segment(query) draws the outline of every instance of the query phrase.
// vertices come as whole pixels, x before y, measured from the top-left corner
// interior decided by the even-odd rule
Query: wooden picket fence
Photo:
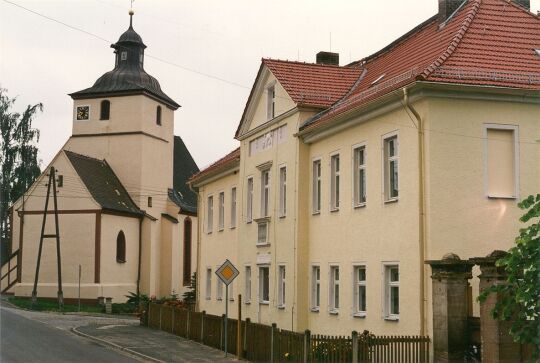
[[[269,326],[251,322],[249,318],[241,322],[241,357],[255,363],[294,362],[313,363],[317,362],[326,363],[350,362],[355,363],[430,363],[429,348],[430,338],[422,336],[376,336],[367,332],[360,334],[354,332],[349,336],[312,335],[309,330],[301,333],[280,329],[274,324]],[[147,322],[149,327],[166,331],[201,343],[224,351],[224,339],[225,315],[218,316],[161,305],[162,304],[149,304]],[[228,336],[227,349],[230,354],[237,354],[238,324],[237,319],[228,319],[227,324]]]

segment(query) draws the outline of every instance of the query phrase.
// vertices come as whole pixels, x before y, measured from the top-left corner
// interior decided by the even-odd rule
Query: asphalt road
[[[105,363],[112,362],[116,363],[141,362],[116,351],[105,347],[85,338],[74,335],[70,332],[18,314],[5,308],[0,308],[0,363],[30,363],[34,362],[53,363],[72,362]]]

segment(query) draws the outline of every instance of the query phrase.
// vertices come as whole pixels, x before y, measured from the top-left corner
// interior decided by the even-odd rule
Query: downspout
[[[195,311],[199,311],[200,291],[201,281],[200,266],[201,260],[200,249],[201,229],[201,225],[199,215],[200,208],[201,204],[199,192],[194,190],[190,181],[187,184],[191,191],[197,195],[197,210],[196,214],[197,218],[197,255],[196,278],[196,294]]]
[[[141,216],[139,219],[139,239],[138,244],[139,242],[138,262],[137,283],[137,295],[140,295],[140,284],[141,274],[142,254],[142,225],[144,217],[145,216]]]
[[[425,188],[425,159],[424,136],[424,124],[420,115],[409,102],[409,97],[408,90],[405,86],[403,89],[403,96],[404,106],[406,110],[413,114],[417,121],[418,141],[418,162],[419,198],[419,256],[420,288],[419,302],[420,314],[420,335],[424,335],[427,330],[426,321],[426,304],[427,300],[425,295],[427,291],[425,277],[425,266],[424,262],[426,253],[426,218],[425,211],[426,207]]]

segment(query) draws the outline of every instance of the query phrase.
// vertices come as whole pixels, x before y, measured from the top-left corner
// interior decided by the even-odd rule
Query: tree
[[[499,298],[492,312],[494,318],[500,320],[512,320],[510,334],[516,342],[523,344],[531,344],[533,348],[532,359],[538,358],[540,354],[540,243],[540,193],[535,197],[531,195],[517,205],[527,212],[520,218],[520,222],[529,223],[527,227],[520,229],[519,235],[515,240],[515,246],[510,249],[507,254],[496,262],[497,266],[504,268],[508,275],[507,280],[502,284],[493,286],[482,293],[479,297],[480,302],[485,301],[489,294],[494,293],[498,294]]]
[[[194,304],[196,301],[196,292],[197,276],[195,271],[192,275],[189,288],[183,295],[183,301],[188,304]]]
[[[39,130],[32,128],[32,122],[37,112],[43,109],[43,104],[28,105],[26,109],[22,114],[11,111],[17,98],[9,98],[5,89],[0,88],[0,130],[1,134],[0,143],[0,244],[2,248],[2,257],[5,257],[11,246],[10,236],[11,229],[9,217],[9,206],[21,196],[41,173],[37,156],[38,149],[36,144],[39,140]]]

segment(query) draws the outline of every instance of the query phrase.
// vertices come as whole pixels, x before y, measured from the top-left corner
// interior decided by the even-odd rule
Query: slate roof
[[[229,167],[240,161],[240,147],[234,150],[225,156],[221,158],[190,178],[188,182],[195,183],[202,180],[207,177],[225,170]]]
[[[361,106],[385,94],[416,81],[436,82],[540,90],[540,57],[535,54],[534,49],[540,49],[540,18],[513,2],[502,0],[468,0],[455,15],[440,27],[437,16],[431,18],[380,51],[351,65],[362,67],[366,71],[350,93],[327,110],[304,123],[301,129],[310,129],[332,121],[334,117]]]
[[[197,213],[197,194],[192,191],[187,184],[190,177],[199,172],[199,169],[183,141],[179,136],[174,136],[174,143],[173,170],[173,189],[168,189],[168,195],[171,200],[183,210],[192,213]]]
[[[94,199],[103,209],[139,215],[144,214],[136,205],[131,198],[128,193],[106,161],[93,158],[65,150],[63,150],[77,173]]]
[[[122,34],[117,43],[110,45],[118,52],[124,50],[128,50],[128,57],[127,61],[118,61],[113,70],[106,73],[96,80],[93,86],[70,94],[73,99],[81,99],[97,97],[106,97],[112,95],[137,94],[143,93],[148,95],[161,101],[175,110],[181,106],[163,92],[157,79],[147,73],[143,67],[144,62],[139,61],[139,52],[144,55],[143,51],[146,47],[143,42],[141,37],[134,30],[130,21],[130,26],[128,30]]]

